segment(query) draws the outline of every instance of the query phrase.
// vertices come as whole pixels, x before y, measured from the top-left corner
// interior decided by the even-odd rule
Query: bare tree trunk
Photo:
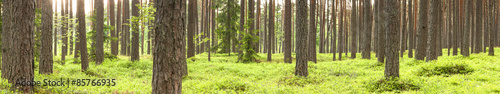
[[[387,0],[386,3],[387,6],[385,10],[385,13],[388,18],[385,24],[388,28],[387,32],[386,33],[387,37],[386,42],[386,50],[387,60],[385,66],[385,71],[384,73],[386,78],[400,77],[399,76],[399,54],[398,52],[400,48],[399,47],[399,32],[400,19],[398,15],[400,15],[399,5],[400,5],[397,0]],[[425,2],[427,0],[423,0],[420,2],[424,1]]]
[[[372,24],[373,20],[372,22],[371,7],[371,0],[364,0],[364,17],[364,30],[362,39],[365,39],[361,42],[363,43],[362,54],[362,58],[364,59],[368,59],[372,58],[370,56],[371,40]]]
[[[475,35],[476,35],[474,39],[475,40],[475,44],[474,53],[478,53],[482,52],[483,48],[482,50],[482,41],[483,23],[482,18],[483,20],[482,14],[483,16],[483,0],[476,0],[476,25],[475,29],[476,33]]]
[[[435,60],[437,59],[436,47],[437,43],[437,32],[440,32],[440,30],[438,30],[439,22],[440,21],[439,16],[439,12],[441,8],[440,1],[436,0],[431,0],[431,5],[430,7],[431,11],[430,15],[431,13],[430,25],[429,23],[430,28],[428,36],[427,47],[427,53],[426,57],[427,57],[426,61]]]
[[[240,0],[240,25],[239,32],[241,32],[238,36],[239,36],[238,39],[238,41],[242,40],[243,34],[240,34],[246,31],[244,31],[245,26],[244,28],[245,20],[245,1],[247,0]],[[239,41],[238,48],[238,61],[241,61],[243,57],[242,58],[243,54],[242,50],[240,50],[241,46],[242,45],[244,45],[240,42]]]
[[[187,43],[188,47],[187,58],[189,58],[195,56],[195,44],[193,40],[194,36],[195,36],[194,34],[196,31],[197,23],[196,25],[197,19],[196,20],[198,12],[197,9],[197,1],[195,0],[190,0],[188,1],[192,3],[189,3],[188,12],[188,26],[187,31],[188,29],[187,36]]]
[[[274,37],[274,20],[275,22],[274,17],[275,13],[274,12],[274,1],[272,0],[270,0],[269,5],[269,22],[268,31],[269,29],[268,33],[267,42],[268,46],[267,53],[268,51],[267,61],[272,61],[272,55],[274,47],[274,41],[272,40],[276,39]]]
[[[402,13],[403,15],[401,17],[402,23],[401,27],[402,25],[401,29],[402,28],[401,32],[400,51],[400,57],[403,57],[405,50],[406,52],[406,48],[407,42],[406,44],[407,39],[406,36],[407,38],[406,27],[407,22],[406,15],[406,0],[402,0]]]
[[[89,65],[88,62],[87,54],[86,33],[85,15],[84,11],[85,13],[84,5],[85,7],[84,0],[78,0],[77,3],[77,16],[79,24],[78,28],[79,36],[80,42],[79,40],[80,45],[79,49],[81,54],[81,67],[82,71],[86,71]]]
[[[184,44],[185,42],[185,30],[184,26],[186,4],[185,0],[174,0],[170,1],[160,0],[155,0],[157,10],[155,19],[157,27],[155,29],[155,51],[153,64],[152,93],[155,94],[165,93],[168,94],[181,94],[182,90],[182,71],[181,73],[183,63],[186,63],[185,50]]]
[[[307,38],[308,32],[307,33],[308,27],[307,29],[308,24],[307,19],[307,1],[305,0],[297,0],[297,13],[296,21],[297,31],[297,43],[295,44],[306,44],[308,40]],[[307,45],[297,45],[297,56],[295,70],[295,74],[296,76],[300,76],[307,77],[308,75],[308,54]]]
[[[316,6],[316,0],[310,0],[310,7],[309,27],[308,44],[309,56],[309,61],[314,61],[312,62],[317,63],[316,58],[316,17],[315,19],[316,13],[316,7],[313,6]]]
[[[45,2],[40,2],[42,3],[41,7],[43,7],[42,10],[42,24],[41,30],[42,28],[41,37],[41,47],[40,51],[41,51],[40,55],[39,64],[39,73],[42,74],[52,74],[53,70],[53,63],[52,44],[52,37],[53,19],[53,11],[52,0],[49,0]]]
[[[420,60],[424,60],[424,59],[426,56],[426,52],[428,32],[428,22],[427,24],[428,17],[429,1],[427,0],[421,0],[419,5],[420,7],[419,12],[419,16],[417,38],[417,42],[416,55],[415,59]]]
[[[414,2],[413,0],[409,0],[408,4],[409,8],[408,7],[409,11],[408,9],[409,15],[409,21],[408,36],[409,40],[408,55],[409,58],[413,58],[414,41],[415,38],[414,37],[414,23],[415,21],[414,16],[414,12],[413,8]],[[416,3],[416,0],[415,1]]]
[[[132,30],[131,51],[130,56],[131,54],[131,61],[138,61],[140,59],[139,54],[139,38],[140,40],[139,31],[140,33],[139,28],[139,23],[137,20],[136,22],[132,21],[131,20],[132,24]],[[132,5],[135,5],[133,6],[132,7],[132,16],[139,17],[139,10],[137,6],[134,6],[138,4],[139,4],[139,0],[132,0]]]
[[[332,24],[333,34],[331,38],[332,40],[331,39],[332,44],[331,42],[332,48],[331,46],[331,51],[333,54],[333,61],[337,60],[336,59],[336,55],[335,55],[337,51],[337,41],[336,43],[337,39],[336,41],[337,37],[337,19],[336,15],[337,11],[336,13],[337,8],[338,4],[337,6],[338,1],[337,0],[333,0],[332,5]]]
[[[378,34],[378,44],[381,44],[378,47],[377,55],[378,57],[378,62],[380,63],[384,63],[385,59],[386,47],[386,28],[385,29],[386,25],[385,24],[387,23],[385,19],[386,19],[386,8],[385,3],[388,1],[383,1],[381,0],[376,2],[379,2],[375,5],[378,5],[377,10],[379,11],[378,15],[379,25],[378,23],[379,30],[377,30]]]
[[[351,0],[352,8],[353,6],[351,13],[351,18],[350,23],[351,21],[350,33],[351,37],[350,46],[351,57],[352,59],[356,58],[357,48],[356,50],[357,44],[357,39],[356,41],[357,37],[356,39],[357,33],[357,25],[356,27],[357,23],[357,12],[356,12],[357,10],[355,0]]]
[[[97,0],[95,1],[96,3],[95,7],[96,11],[96,23],[94,29],[95,27],[96,33],[96,44],[95,53],[96,61],[95,61],[97,65],[101,64],[103,62],[104,58],[103,46],[104,42],[103,37],[104,39],[104,33],[103,29],[104,23],[104,7],[103,0]]]
[[[291,10],[292,12],[291,5],[292,5],[290,0],[286,0],[284,6],[285,4],[285,16],[284,21],[285,19],[284,26],[284,38],[285,36],[284,45],[285,45],[284,50],[284,62],[287,63],[292,63],[291,52],[291,28],[292,30],[291,25],[292,15]]]
[[[340,2],[340,10],[341,10],[339,18],[340,19],[339,24],[340,22],[339,28],[340,26],[339,33],[339,44],[338,48],[339,54],[339,61],[343,60],[342,59],[342,54],[344,51],[343,52],[344,46],[344,33],[343,35],[344,29],[344,22],[345,24],[344,20],[345,2],[347,2],[343,0],[339,0]]]

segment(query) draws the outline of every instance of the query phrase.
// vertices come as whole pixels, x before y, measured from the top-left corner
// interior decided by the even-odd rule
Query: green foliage
[[[304,87],[306,85],[310,85],[308,84],[314,85],[319,84],[325,81],[323,80],[325,79],[323,79],[316,77],[303,77],[291,76],[289,77],[284,77],[280,78],[278,84],[282,84],[292,86],[297,86]]]
[[[89,57],[91,61],[95,60],[95,47],[93,46],[96,41],[96,31],[94,29],[90,29],[90,31],[88,32],[86,32],[87,45],[93,45],[91,46],[87,46],[87,48],[90,53],[89,52]],[[116,38],[112,38],[111,36],[107,36],[110,34],[106,31],[110,31],[114,29],[114,26],[109,25],[105,24],[104,23],[103,30],[104,33],[103,38],[103,43],[109,43],[109,41],[116,40],[118,39]],[[87,19],[91,21],[91,22],[95,22],[96,20],[96,15],[91,15],[87,16]],[[104,21],[109,21],[106,19],[108,19],[106,15],[103,20]],[[88,28],[94,28],[94,26],[90,27]],[[105,54],[107,53],[110,54],[106,51],[105,50]],[[113,56],[108,57],[111,58],[113,58]],[[105,59],[107,58],[106,55],[105,55]]]
[[[413,84],[412,83],[411,81],[403,80],[402,80],[398,78],[393,78],[391,79],[381,79],[377,81],[372,82],[370,83],[366,86],[369,91],[374,92],[380,92],[393,91],[398,92],[398,93],[402,91],[415,90],[419,90],[420,88],[420,87]]]
[[[239,50],[243,51],[244,52],[242,57],[242,61],[245,63],[254,62],[256,61],[256,57],[257,55],[254,47],[254,43],[257,43],[259,39],[259,37],[251,34],[256,34],[256,32],[254,32],[258,30],[253,30],[255,31],[243,32],[245,31],[240,31],[240,33],[243,33],[243,37],[241,41],[240,39],[240,43],[243,44]],[[249,28],[248,24],[253,24],[253,19],[249,19],[246,21],[245,28],[247,29]],[[250,33],[251,32],[253,33]]]
[[[446,77],[450,76],[448,75],[461,74],[467,74],[473,72],[474,70],[466,65],[466,64],[461,63],[457,64],[453,63],[447,63],[443,64],[438,64],[436,65],[423,67],[418,71],[417,75],[422,76],[429,76],[438,75],[442,75]]]
[[[215,8],[219,10],[218,15],[215,20],[218,22],[218,27],[215,32],[217,34],[217,38],[222,41],[220,41],[215,47],[220,47],[217,49],[220,49],[219,53],[227,53],[225,52],[226,50],[224,49],[230,48],[231,44],[226,44],[228,43],[226,42],[233,41],[232,45],[237,43],[237,41],[236,34],[239,28],[238,29],[239,24],[238,22],[240,9],[238,3],[233,1],[234,0],[228,1],[230,0],[214,0],[214,6],[211,8]],[[231,37],[231,39],[226,39],[226,37]],[[230,18],[228,14],[232,14]],[[227,26],[231,25],[230,26],[230,27]]]

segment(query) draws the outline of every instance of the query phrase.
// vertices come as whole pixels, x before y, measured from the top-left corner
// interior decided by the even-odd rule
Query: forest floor
[[[266,61],[267,54],[259,54],[259,58],[260,63],[237,63],[237,56],[233,52],[230,57],[226,54],[218,54],[212,55],[211,61],[207,61],[207,54],[204,53],[188,59],[188,70],[189,74],[183,78],[182,92],[187,94],[208,93],[245,93],[284,94],[310,94],[317,93],[326,94],[349,93],[428,93],[432,94],[439,93],[500,93],[500,54],[500,48],[495,48],[497,55],[489,57],[487,53],[473,54],[469,57],[457,56],[448,56],[445,48],[442,55],[435,61],[426,62],[408,58],[407,53],[400,60],[400,81],[395,83],[411,84],[411,90],[399,90],[396,88],[405,88],[406,86],[379,84],[384,81],[384,64],[378,63],[374,53],[372,53],[371,59],[361,59],[361,54],[357,54],[358,58],[351,59],[344,56],[342,61],[332,61],[332,54],[318,54],[318,63],[309,62],[309,76],[305,78],[294,76],[295,65],[295,61],[291,64],[283,63],[283,54],[273,54],[273,60],[270,62]],[[116,85],[114,86],[40,86],[35,87],[35,92],[40,93],[135,93],[143,94],[151,93],[152,65],[152,56],[144,55],[139,62],[130,62],[129,57],[121,56],[115,60],[106,60],[103,64],[96,66],[92,61],[87,72],[81,72],[80,64],[74,64],[69,61],[64,65],[57,63],[54,64],[54,73],[51,75],[42,75],[38,74],[38,63],[35,64],[35,81],[42,81],[47,78],[51,80],[66,79],[115,79]],[[7,89],[9,84],[4,79],[0,83],[0,93],[8,93]],[[58,61],[60,57],[56,56],[54,60]]]

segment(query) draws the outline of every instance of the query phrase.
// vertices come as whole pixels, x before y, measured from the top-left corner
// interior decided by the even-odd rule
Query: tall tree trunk
[[[155,94],[163,93],[172,94],[180,94],[182,91],[182,71],[181,73],[183,63],[186,63],[185,50],[184,44],[185,42],[185,32],[184,23],[186,13],[185,12],[185,8],[186,4],[185,0],[174,0],[170,1],[160,0],[155,0],[157,11],[155,19],[157,27],[155,29],[155,51],[153,64],[152,93]]]
[[[387,1],[378,0],[376,6],[378,5],[377,10],[379,11],[378,15],[379,25],[378,23],[379,30],[377,30],[378,40],[377,38],[378,42],[378,49],[377,54],[379,64],[380,63],[384,63],[385,59],[386,47],[386,41],[385,41],[387,37],[386,36],[386,24],[385,26],[387,20],[385,20],[386,18],[385,4]]]
[[[438,27],[440,23],[439,14],[440,8],[441,10],[441,5],[439,0],[431,0],[430,12],[431,16],[430,22],[429,26],[430,26],[428,37],[429,40],[427,42],[427,53],[426,57],[427,57],[426,61],[435,60],[437,59],[436,44],[437,46],[437,32],[440,32],[440,30],[438,30]]]
[[[291,52],[291,34],[291,29],[292,29],[291,25],[292,15],[291,10],[292,12],[291,5],[292,5],[290,0],[286,0],[284,6],[285,4],[285,16],[284,21],[285,19],[284,26],[285,24],[284,31],[285,29],[284,34],[285,39],[284,42],[285,45],[284,50],[284,62],[287,63],[292,63]]]
[[[131,49],[131,61],[138,61],[140,59],[139,54],[139,38],[140,40],[139,31],[140,33],[139,28],[139,23],[140,22],[136,21],[137,22],[131,21],[132,23],[132,38],[131,43],[132,41],[131,46],[132,46]],[[133,5],[135,6],[132,6],[132,10],[132,16],[137,17],[139,17],[139,9],[136,5],[139,4],[139,0],[132,0],[132,5]]]
[[[261,22],[260,24],[261,20],[261,6],[260,8],[261,1],[259,0],[257,0],[257,5],[256,3],[257,11],[256,9],[257,13],[257,18],[255,19],[256,23],[255,25],[258,25],[256,26],[257,34],[259,34],[260,40],[259,38],[259,40],[255,46],[256,50],[254,50],[258,53],[262,52],[261,51],[261,46],[260,48],[262,40],[261,39],[263,38],[262,35],[263,31],[262,33],[260,29],[261,24],[260,26]]]
[[[117,35],[117,39],[121,40],[119,41],[121,42],[117,45],[120,45],[120,55],[126,55],[126,50],[125,46],[126,47],[124,39],[124,34],[122,22],[123,23],[122,17],[123,15],[122,11],[123,12],[122,0],[118,0],[117,7],[117,13],[116,17],[117,21],[116,28],[115,28],[117,32],[116,35]]]
[[[362,54],[362,58],[365,59],[370,59],[371,38],[372,26],[372,22],[371,7],[371,0],[364,0],[364,12],[363,16],[364,20],[364,30],[362,39],[365,39],[361,42],[363,42]]]
[[[238,36],[239,36],[238,39],[238,41],[242,40],[243,34],[240,34],[246,31],[244,30],[245,28],[244,26],[245,22],[245,1],[247,0],[240,0],[240,25],[239,32],[240,32]],[[243,51],[240,49],[243,44],[240,42],[239,41],[238,48],[238,61],[241,61],[243,57],[242,58],[243,54]]]
[[[308,27],[307,29],[308,24],[307,19],[307,1],[305,0],[297,0],[297,13],[296,21],[297,31],[297,43],[295,44],[306,44],[308,40],[307,38],[308,32],[307,33]],[[296,76],[300,76],[307,77],[308,75],[308,49],[307,45],[297,45],[297,51],[296,55],[297,59],[296,58],[295,74]]]
[[[344,17],[345,5],[345,1],[343,0],[339,0],[340,2],[340,11],[341,9],[339,19],[340,19],[339,24],[340,22],[339,28],[340,26],[339,33],[339,42],[338,40],[339,44],[338,48],[339,54],[339,61],[343,60],[342,59],[342,54],[344,51],[343,52],[344,44],[344,33],[343,35],[344,29]]]
[[[69,38],[69,54],[72,54],[73,50],[73,46],[74,42],[73,37],[75,29],[74,31],[73,19],[72,21],[73,17],[73,0],[69,0],[69,10],[68,8],[69,12],[69,21],[68,23],[69,27],[68,25],[69,31],[69,35],[70,33]]]
[[[332,45],[331,47],[331,51],[333,54],[333,61],[337,60],[336,59],[335,55],[337,51],[337,41],[336,43],[337,39],[336,41],[337,37],[337,18],[336,16],[337,12],[337,8],[338,4],[337,6],[338,1],[337,0],[333,0],[332,5],[332,24],[333,34],[331,38],[332,39],[331,42],[332,42],[331,45]]]
[[[310,0],[310,4],[309,25],[308,44],[308,49],[307,47],[309,54],[309,61],[314,61],[312,62],[317,63],[316,58],[316,17],[315,19],[316,13],[316,0]]]
[[[399,47],[399,32],[400,19],[398,15],[400,15],[399,5],[400,5],[397,0],[387,0],[386,3],[387,6],[385,10],[386,11],[385,13],[388,18],[389,21],[386,21],[385,24],[388,28],[387,32],[386,33],[387,37],[386,42],[386,50],[387,60],[385,66],[385,77],[390,78],[395,77],[399,77],[399,54],[398,52],[400,48]],[[423,0],[420,2],[424,2],[427,0]]]
[[[459,27],[459,13],[458,0],[456,0],[452,2],[453,4],[453,30],[452,41],[453,39],[453,51],[452,55],[454,55],[454,56],[458,54],[459,38],[458,40],[459,29],[460,25]]]
[[[401,29],[402,28],[401,32],[400,51],[400,57],[403,57],[404,55],[405,50],[406,52],[406,48],[407,42],[406,44],[407,39],[406,36],[407,38],[406,27],[407,22],[406,15],[406,0],[402,0],[402,6],[401,11],[402,9],[402,14],[401,18],[402,22],[401,27],[402,25]]]
[[[414,39],[414,24],[415,20],[414,17],[414,13],[415,13],[413,9],[414,2],[413,0],[409,0],[408,5],[409,20],[408,37],[409,41],[408,46],[409,44],[408,51],[408,56],[409,58],[413,58],[413,55],[414,43],[415,45],[414,41],[415,37]],[[416,0],[415,1],[416,3]]]
[[[62,29],[61,33],[62,43],[63,41],[62,45],[62,49],[61,58],[62,62],[60,63],[64,64],[64,61],[67,54],[67,47],[68,43],[67,32],[68,28],[67,30],[67,11],[68,7],[67,6],[67,1],[69,0],[61,0],[61,13],[62,16],[61,21],[62,19],[61,25],[62,23],[61,27]],[[62,2],[65,1],[64,5]]]
[[[79,39],[80,50],[79,48],[81,55],[81,67],[82,71],[86,71],[89,65],[88,63],[87,52],[86,35],[85,13],[85,9],[83,7],[85,6],[84,2],[85,4],[84,0],[78,0],[77,3],[77,15],[79,27],[78,25],[79,38],[80,40]]]
[[[324,16],[324,2],[323,0],[319,0],[319,9],[316,11],[319,11],[319,15],[318,13],[319,19],[317,19],[321,21],[319,22],[320,26],[320,34],[319,41],[320,39],[319,44],[319,53],[325,53],[325,41],[324,37],[325,39],[324,24],[325,19]]]
[[[130,38],[129,40],[130,36],[130,24],[131,26],[130,21],[130,1],[128,0],[124,0],[123,3],[123,14],[122,25],[123,23],[122,29],[123,33],[122,38],[123,38],[122,51],[124,54],[125,55],[129,56],[130,54]]]
[[[54,35],[53,33],[54,37],[54,51],[53,49],[54,53],[54,54],[52,55],[57,56],[57,51],[58,37],[58,32],[59,34],[58,30],[59,28],[57,27],[59,24],[58,25],[59,21],[58,22],[59,18],[57,11],[58,13],[57,9],[58,9],[57,1],[56,0],[55,7],[55,15],[54,13],[55,17],[55,23],[54,23],[56,27],[53,29],[55,29],[54,31]]]
[[[39,73],[42,74],[52,74],[53,72],[53,63],[52,44],[52,37],[53,19],[53,11],[52,0],[49,0],[45,2],[40,2],[42,3],[41,7],[43,7],[42,10],[42,24],[41,22],[42,27],[41,28],[42,30],[41,35],[42,33],[41,39],[41,43],[39,65]]]
[[[104,40],[103,41],[104,35],[103,27],[104,25],[104,7],[103,0],[95,0],[96,18],[95,27],[94,27],[96,31],[96,37],[95,52],[95,56],[96,60],[95,61],[97,65],[101,64],[103,62],[104,58],[104,52],[103,48]]]
[[[482,50],[482,36],[483,28],[482,30],[483,22],[482,23],[483,16],[482,18],[483,12],[483,0],[476,0],[476,25],[475,29],[476,29],[475,31],[476,35],[474,39],[475,43],[474,53],[478,53],[482,52],[483,48]]]
[[[357,37],[356,39],[357,33],[357,14],[356,10],[357,12],[357,7],[355,2],[356,2],[355,0],[351,0],[352,8],[353,6],[351,13],[351,18],[350,23],[351,21],[350,33],[351,37],[350,46],[351,57],[352,59],[356,58],[357,48],[356,50],[357,44],[357,39],[356,41]]]
[[[194,34],[196,31],[197,23],[196,25],[197,19],[196,21],[197,15],[197,1],[195,0],[189,0],[188,15],[188,26],[187,31],[188,29],[187,36],[187,43],[188,47],[187,58],[189,58],[195,56],[195,45],[193,39],[195,35]]]
[[[272,55],[273,51],[272,51],[274,48],[274,20],[274,1],[272,0],[270,0],[269,5],[269,22],[268,31],[269,29],[268,33],[267,42],[268,46],[267,53],[268,51],[267,61],[272,61]]]
[[[7,80],[11,85],[11,90],[23,91],[25,93],[31,93],[34,87],[28,86],[21,86],[20,84],[16,84],[16,82],[25,81],[34,81],[34,55],[33,57],[34,49],[34,27],[35,9],[35,0],[7,0],[2,2],[4,7],[2,10],[3,23],[2,26],[2,66],[1,77]],[[16,25],[23,25],[21,26],[14,26]]]
[[[470,50],[469,46],[470,42],[469,43],[470,39],[469,38],[471,30],[471,21],[470,19],[473,12],[472,9],[473,6],[472,5],[473,1],[471,0],[466,0],[465,11],[466,11],[465,14],[465,29],[463,33],[463,43],[464,45],[461,51],[463,51],[462,54],[464,56],[468,57],[469,55],[469,48]]]
[[[490,56],[494,56],[494,41],[496,37],[497,34],[495,33],[499,32],[497,30],[497,26],[499,26],[495,23],[498,23],[493,21],[498,21],[494,18],[498,17],[497,13],[496,12],[498,8],[499,7],[496,7],[498,1],[494,0],[490,0],[489,6],[490,8],[490,12],[489,16],[490,14],[490,18],[489,22],[488,20],[490,28],[489,33],[490,31],[489,35],[490,37],[488,41],[489,41],[489,50],[488,55]]]
[[[109,22],[111,26],[115,27],[116,26],[115,23],[115,7],[114,0],[108,0],[108,10],[110,11],[108,11],[110,22]],[[117,40],[112,40],[111,43],[111,53],[114,55],[118,55],[118,44]],[[118,37],[116,32],[117,31],[113,29],[113,30],[110,31],[111,37],[112,38],[116,38]]]
[[[421,0],[419,6],[420,7],[419,12],[419,16],[417,35],[417,40],[416,55],[415,59],[420,60],[424,60],[424,59],[426,56],[426,52],[428,33],[428,14],[429,4],[429,0]]]

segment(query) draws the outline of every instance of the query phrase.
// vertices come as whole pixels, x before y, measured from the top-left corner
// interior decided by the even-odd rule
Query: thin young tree
[[[108,11],[109,17],[108,17],[110,22],[109,22],[112,27],[115,27],[116,26],[115,21],[115,0],[108,0]],[[118,41],[116,40],[111,40],[111,53],[114,55],[118,55]],[[118,34],[116,30],[115,29],[111,29],[113,30],[110,30],[110,34],[111,38],[115,38],[119,37],[116,35]]]
[[[331,51],[333,54],[333,59],[335,62],[336,58],[335,55],[337,52],[337,41],[336,43],[337,39],[337,16],[336,18],[337,13],[337,9],[338,5],[337,6],[338,1],[337,0],[333,0],[332,5],[332,24],[331,24],[332,26],[333,34],[331,38],[331,43],[332,41],[331,46],[332,44],[330,52]]]
[[[132,32],[131,49],[131,61],[138,61],[140,59],[139,54],[139,38],[140,40],[139,31],[140,33],[139,28],[139,21],[131,21],[132,23]],[[132,16],[135,17],[139,17],[139,10],[138,6],[135,5],[139,4],[139,0],[132,0]]]
[[[428,28],[429,30],[428,23],[428,17],[429,1],[427,0],[420,0],[419,8],[419,18],[417,32],[417,43],[415,59],[420,60],[424,60],[424,59],[426,56],[426,52],[428,33]]]
[[[122,0],[117,0],[117,6],[116,10],[117,8],[116,21],[116,25],[115,29],[117,33],[116,34],[118,40],[119,38],[119,43],[116,45],[119,45],[121,50],[120,51],[120,55],[125,55],[126,53],[124,44],[123,33],[124,33],[122,29],[122,14],[123,16],[122,11],[123,11]]]
[[[52,0],[49,0],[45,2],[40,2],[42,3],[41,7],[43,7],[42,10],[42,24],[41,22],[42,27],[41,28],[42,30],[41,35],[42,33],[41,40],[41,46],[40,51],[41,51],[39,59],[39,73],[42,74],[52,74],[53,70],[53,63],[52,44],[52,37],[53,17]]]
[[[385,64],[385,71],[384,73],[386,78],[395,78],[399,77],[399,54],[398,52],[400,48],[399,45],[399,32],[400,19],[398,15],[400,14],[399,4],[397,0],[387,0],[385,1],[387,6],[385,10],[385,14],[388,18],[384,25],[388,27],[388,28],[386,32],[387,37],[386,42],[386,58],[387,60]],[[427,0],[423,0],[421,1],[425,1]],[[433,0],[436,1],[438,0]]]
[[[402,22],[401,27],[402,28],[401,32],[400,36],[401,34],[400,48],[401,46],[400,51],[400,57],[403,57],[403,55],[406,50],[407,42],[406,44],[407,38],[407,33],[406,28],[407,30],[406,25],[407,27],[406,11],[407,13],[406,8],[406,3],[407,5],[406,1],[408,0],[402,0],[401,7],[403,8],[401,8],[403,16],[402,14],[401,18]]]
[[[84,0],[78,0],[77,3],[77,11],[78,25],[79,39],[80,47],[79,47],[81,58],[80,56],[81,67],[82,71],[86,71],[89,65],[88,63],[87,52],[86,36],[85,15],[85,11],[84,6],[85,8]]]
[[[62,19],[61,25],[62,23],[61,27],[62,25],[61,29],[62,28],[61,34],[62,40],[63,44],[62,42],[61,60],[63,61],[62,64],[64,64],[64,61],[67,54],[68,42],[67,32],[68,28],[67,29],[68,24],[68,20],[67,18],[68,14],[67,16],[68,10],[67,12],[68,8],[67,6],[68,4],[68,0],[60,0],[62,1],[60,2],[65,1],[65,3],[63,4],[60,5],[62,5],[61,7],[62,11],[61,9],[62,16],[61,21]]]
[[[307,1],[305,0],[297,0],[297,7],[296,11],[297,11],[296,23],[297,29],[296,27],[297,33],[296,37],[297,39],[296,43],[297,48],[296,59],[295,74],[296,76],[300,76],[307,77],[309,73],[308,72],[308,54],[307,45],[300,45],[302,44],[306,44],[308,40],[307,39],[308,32],[307,11]]]
[[[181,68],[182,64],[186,62],[185,52],[185,38],[185,19],[186,15],[185,11],[186,7],[185,0],[173,0],[169,1],[163,0],[154,0],[157,9],[156,13],[155,22],[156,27],[155,30],[155,45],[153,65],[152,91],[153,94],[158,94],[162,93],[171,94],[180,94],[182,90],[182,77]]]

